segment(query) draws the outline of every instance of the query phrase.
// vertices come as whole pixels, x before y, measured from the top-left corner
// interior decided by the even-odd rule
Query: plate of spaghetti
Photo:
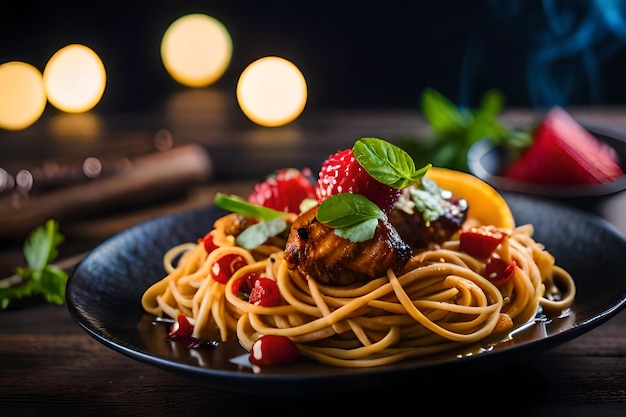
[[[215,205],[165,216],[133,227],[103,242],[78,265],[67,283],[68,310],[85,331],[106,346],[145,363],[197,377],[222,390],[279,396],[380,386],[391,376],[396,381],[413,378],[418,374],[483,363],[501,363],[565,343],[613,317],[626,306],[625,258],[626,238],[602,219],[565,205],[537,197],[497,191],[472,175],[429,166],[418,169],[401,149],[377,138],[362,138],[353,147],[333,154],[325,161],[318,176],[292,168],[277,171],[255,186],[247,198],[217,193]]]

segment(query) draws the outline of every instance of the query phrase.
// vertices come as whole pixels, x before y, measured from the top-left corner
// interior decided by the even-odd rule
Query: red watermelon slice
[[[624,174],[619,164],[618,157],[614,149],[591,134],[577,122],[563,109],[559,107],[553,107],[547,114],[534,133],[533,144],[518,158],[505,169],[503,176],[514,179],[541,184],[570,185],[598,184],[614,182]]]

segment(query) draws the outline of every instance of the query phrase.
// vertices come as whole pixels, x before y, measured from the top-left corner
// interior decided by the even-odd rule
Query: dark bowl
[[[503,177],[502,173],[507,164],[511,161],[512,157],[506,148],[495,144],[487,138],[475,143],[468,152],[467,159],[469,169],[471,173],[497,189],[534,195],[558,198],[566,198],[593,197],[611,195],[626,189],[626,176],[622,176],[615,182],[603,184],[585,185],[553,185],[532,183]],[[622,169],[626,172],[626,130],[614,127],[592,127],[585,124],[585,128],[597,138],[613,147],[618,155]]]

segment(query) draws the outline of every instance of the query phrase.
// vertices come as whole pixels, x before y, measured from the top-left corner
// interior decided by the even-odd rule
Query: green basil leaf
[[[421,105],[422,111],[429,123],[432,129],[437,136],[445,135],[451,132],[465,129],[466,123],[466,117],[462,111],[453,103],[440,93],[434,89],[430,88],[426,88],[423,92],[421,98]]]
[[[215,205],[225,210],[239,214],[243,216],[261,220],[270,220],[278,217],[282,217],[285,213],[258,205],[252,204],[235,195],[228,195],[217,192],[215,198]]]
[[[376,138],[362,138],[355,142],[353,148],[353,152],[356,159],[370,175],[380,182],[398,189],[402,189],[419,181],[427,172],[431,165],[429,164],[417,171],[414,162],[410,155],[401,148],[386,141]]]
[[[258,223],[248,227],[241,232],[236,238],[236,244],[246,249],[251,250],[266,242],[269,238],[277,235],[283,232],[287,229],[287,224],[285,220],[281,218],[275,218],[271,220]]]
[[[43,294],[47,302],[52,304],[63,305],[65,298],[66,286],[68,278],[67,273],[61,269],[48,264],[41,272],[41,275],[38,281],[38,288],[40,293]]]
[[[43,225],[39,226],[32,231],[24,242],[23,251],[28,267],[14,267],[15,273],[22,278],[23,282],[16,286],[6,285],[0,285],[0,308],[7,309],[13,302],[23,298],[39,295],[43,296],[47,302],[62,305],[65,301],[65,290],[68,278],[68,273],[61,269],[49,264],[59,255],[57,246],[65,240],[64,236],[59,232],[59,225],[57,221],[50,219]]]
[[[349,193],[335,194],[321,203],[318,209],[317,216],[317,220],[333,228],[344,228],[360,224],[360,223],[370,219],[377,219],[383,215],[381,209],[374,203],[362,195]]]
[[[480,105],[478,110],[488,114],[494,119],[500,114],[503,109],[504,105],[504,95],[500,90],[496,89],[488,89],[483,95],[481,99]]]
[[[49,220],[43,225],[38,227],[31,232],[24,244],[23,249],[24,255],[27,261],[29,268],[39,270],[43,268],[58,256],[57,246],[64,241],[64,236],[58,232],[59,228],[58,222],[54,220]]]
[[[357,224],[352,226],[341,228],[335,229],[334,233],[339,236],[352,242],[363,242],[373,238],[376,228],[378,225],[378,219],[369,219]]]

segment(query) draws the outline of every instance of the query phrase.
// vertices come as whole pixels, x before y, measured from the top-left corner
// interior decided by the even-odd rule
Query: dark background
[[[267,55],[277,55],[291,60],[303,71],[309,87],[308,108],[418,108],[421,91],[432,86],[460,105],[476,105],[485,89],[496,87],[504,92],[508,106],[626,104],[626,84],[622,81],[626,72],[626,1],[598,0],[581,1],[497,0],[456,1],[448,0],[403,2],[395,0],[377,1],[275,0],[149,1],[145,0],[118,2],[67,1],[63,2],[23,0],[3,2],[0,18],[0,63],[16,60],[27,61],[43,71],[46,62],[57,50],[71,43],[83,43],[96,51],[104,62],[107,72],[107,87],[97,110],[103,112],[148,112],[164,97],[183,88],[170,78],[161,64],[159,46],[164,31],[177,17],[196,12],[209,14],[224,23],[233,38],[233,58],[226,73],[216,86],[234,94],[238,76],[250,62]]]

